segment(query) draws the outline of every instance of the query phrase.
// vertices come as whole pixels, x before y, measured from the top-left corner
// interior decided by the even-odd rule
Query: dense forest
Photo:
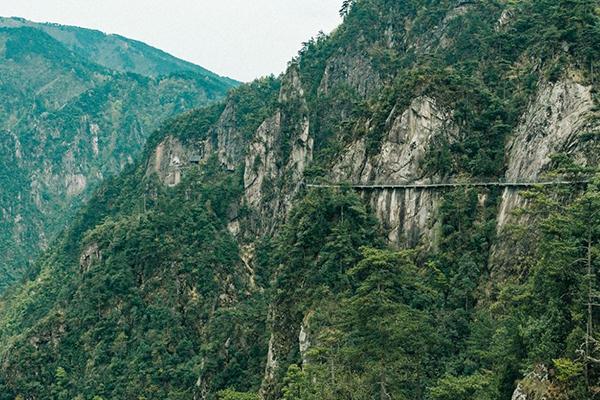
[[[0,292],[21,277],[27,268],[64,228],[66,223],[91,195],[103,178],[120,172],[141,153],[146,139],[165,119],[221,98],[237,83],[184,62],[150,47],[129,40],[79,28],[33,23],[21,19],[0,18],[0,220]],[[73,50],[68,46],[74,43],[82,44]],[[81,51],[81,45],[91,51]]]
[[[224,101],[170,119],[151,135],[139,160],[117,176],[106,180],[19,284],[12,287],[0,300],[0,399],[148,399],[267,400],[374,399],[475,400],[594,399],[600,391],[600,307],[600,207],[598,73],[600,57],[600,2],[596,0],[345,0],[340,8],[345,22],[331,34],[310,39],[280,77],[266,77],[233,89]],[[432,194],[403,188],[382,193],[357,190],[351,183],[374,183],[401,178],[411,182],[467,182]],[[471,186],[469,182],[531,181],[523,189]],[[315,182],[336,183],[328,188],[306,185]],[[569,182],[558,186],[533,183],[554,181]]]

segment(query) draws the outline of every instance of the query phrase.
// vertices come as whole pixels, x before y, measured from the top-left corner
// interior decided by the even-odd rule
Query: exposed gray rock
[[[165,185],[170,186],[175,186],[180,183],[182,175],[182,167],[188,163],[189,155],[188,157],[189,150],[184,147],[178,139],[171,137],[167,137],[164,141],[159,144],[150,158],[146,171],[147,176],[154,174],[158,176],[159,181]]]
[[[217,142],[214,149],[209,148],[206,154],[207,156],[211,154],[211,150],[215,151],[221,164],[231,171],[235,170],[243,158],[244,150],[244,145],[243,138],[236,125],[235,120],[233,104],[229,103],[222,114],[214,130],[216,134]],[[211,142],[207,140],[205,145],[210,146]]]
[[[581,162],[586,162],[580,154],[580,143],[579,136],[582,132],[599,127],[590,127],[593,104],[590,86],[585,86],[569,78],[555,83],[545,83],[540,88],[538,94],[523,116],[519,125],[506,146],[506,154],[508,165],[505,180],[510,181],[537,181],[551,165],[551,156],[557,153],[564,152],[573,156]],[[507,188],[504,192],[498,216],[498,226],[499,230],[510,221],[510,217],[513,210],[526,204],[516,191]]]
[[[532,101],[506,146],[507,171],[504,179],[513,182],[552,179],[544,176],[552,166],[551,156],[557,153],[565,153],[582,165],[597,162],[593,158],[598,156],[588,150],[595,147],[582,143],[580,134],[600,129],[598,121],[592,118],[594,104],[591,93],[591,87],[582,85],[572,78],[567,78],[555,83],[545,83],[540,86],[537,96]],[[513,188],[506,188],[503,192],[497,216],[497,233],[500,238],[492,248],[490,262],[494,274],[507,274],[520,257],[520,253],[511,239],[509,227],[514,224],[525,226],[529,223],[526,216],[514,217],[515,210],[528,207],[528,200],[522,196],[520,191]]]
[[[391,184],[396,183],[425,182],[433,178],[425,178],[425,172],[422,167],[425,157],[433,139],[439,135],[445,136],[450,142],[456,139],[458,130],[452,121],[452,113],[439,107],[434,99],[427,97],[419,97],[413,101],[409,107],[399,115],[393,110],[388,120],[389,131],[379,153],[371,156],[367,154],[365,140],[361,139],[351,144],[347,149],[339,162],[333,167],[332,180],[366,184],[371,183],[382,183]],[[411,189],[407,190],[396,189],[375,191],[364,195],[387,232],[391,244],[412,246],[426,237],[433,242],[439,197],[439,193]]]
[[[268,347],[267,359],[265,367],[265,374],[263,382],[263,388],[265,388],[273,384],[276,378],[276,373],[278,366],[278,362],[275,356],[275,338],[273,334],[271,334]],[[266,389],[261,389],[265,391]]]
[[[357,55],[339,54],[328,60],[319,89],[320,94],[328,95],[333,88],[340,85],[346,85],[356,90],[361,96],[365,97],[371,94],[381,87],[382,83],[382,79],[374,69],[369,59],[362,55]],[[393,44],[393,38],[388,35],[388,45]]]
[[[449,10],[440,23],[424,35],[419,35],[416,37],[407,37],[407,47],[421,53],[427,53],[435,51],[438,48],[448,48],[452,45],[453,41],[448,34],[448,28],[453,21],[467,14],[473,7],[473,1],[469,0],[460,0],[456,2],[455,7]],[[412,23],[408,23],[409,33]]]
[[[314,312],[309,312],[305,317],[302,322],[300,326],[299,337],[298,335],[299,350],[303,365],[305,366],[309,363],[309,359],[308,352],[311,346],[310,327],[310,320]]]
[[[87,180],[85,176],[81,174],[76,174],[72,175],[65,176],[65,183],[67,196],[75,196],[80,194],[86,189],[87,185]]]
[[[497,32],[505,28],[510,22],[513,18],[514,12],[514,10],[510,8],[506,8],[502,13],[500,17],[497,22],[496,28]]]
[[[283,138],[283,115],[280,110],[272,117],[268,119],[259,127],[250,144],[244,163],[244,173],[245,201],[254,211],[253,225],[249,229],[254,233],[262,234],[272,232],[279,222],[284,220],[292,207],[292,200],[301,188],[305,169],[312,160],[314,141],[310,134],[310,123],[307,115],[308,111],[299,75],[296,69],[291,67],[284,78],[279,98],[280,102],[293,102],[303,115],[298,122],[288,123],[287,129],[292,132],[290,137]],[[283,139],[292,145],[287,160],[282,160],[281,147]]]
[[[248,286],[249,290],[253,291],[257,290],[262,291],[262,288],[259,288],[256,282],[256,274],[253,265],[255,253],[255,244],[249,244],[241,246],[240,251],[240,257],[243,264],[246,270],[246,274],[248,278]]]
[[[403,247],[411,247],[423,242],[430,246],[434,244],[436,235],[437,212],[439,205],[440,195],[436,192],[424,191],[416,189],[391,189],[379,191],[371,195],[366,195],[367,199],[386,232],[390,244]]]
[[[244,179],[245,197],[248,204],[255,209],[260,208],[263,197],[263,186],[266,179],[275,179],[278,173],[278,169],[275,157],[275,140],[280,135],[281,127],[281,113],[277,111],[277,114],[264,122],[258,129],[252,142],[249,147],[248,155],[245,160]]]
[[[547,367],[543,365],[538,365],[533,372],[529,373],[524,379],[519,382],[512,396],[511,400],[543,400],[547,399],[547,393],[550,386],[549,375]]]
[[[95,263],[101,260],[102,256],[101,252],[97,243],[91,243],[85,248],[80,257],[80,268],[81,272],[87,272],[91,267]]]

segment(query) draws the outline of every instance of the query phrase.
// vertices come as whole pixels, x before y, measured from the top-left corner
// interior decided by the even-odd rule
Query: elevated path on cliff
[[[565,186],[584,185],[589,183],[591,179],[578,179],[574,180],[535,181],[493,181],[471,182],[466,181],[454,182],[430,183],[376,183],[362,184],[350,183],[346,184],[340,183],[306,183],[306,187],[311,188],[334,188],[349,187],[361,190],[380,190],[401,189],[432,190],[447,189],[463,187],[480,187],[491,188],[495,187],[520,189],[544,186]]]

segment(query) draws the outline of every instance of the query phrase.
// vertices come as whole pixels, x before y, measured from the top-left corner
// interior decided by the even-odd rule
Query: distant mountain
[[[237,82],[222,77],[138,42],[85,29],[46,24],[36,24],[24,20],[3,18],[0,30],[0,292],[7,285],[20,277],[28,265],[64,225],[102,179],[120,171],[134,160],[151,132],[165,119],[222,97]]]
[[[0,17],[0,27],[11,28],[28,27],[43,31],[67,48],[82,57],[104,67],[122,72],[131,72],[152,77],[185,71],[192,72],[210,79],[215,79],[234,86],[237,82],[228,78],[224,78],[195,64],[179,59],[161,50],[152,47],[142,42],[126,38],[120,35],[108,34],[95,30],[49,23],[38,23],[15,17],[10,18]]]

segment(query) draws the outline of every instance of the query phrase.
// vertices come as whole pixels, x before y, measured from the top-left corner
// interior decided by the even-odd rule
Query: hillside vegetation
[[[450,1],[446,0],[358,0],[343,2],[344,23],[334,33],[309,40],[281,77],[267,77],[234,89],[223,102],[173,118],[152,134],[138,162],[104,183],[32,269],[27,280],[0,300],[0,399],[282,399],[286,400],[355,399],[499,400],[504,399],[593,399],[600,387],[597,296],[600,261],[600,196],[597,89],[600,48],[600,2],[593,0]],[[533,187],[518,193],[507,189],[462,187],[433,194],[413,191],[361,192],[349,187],[351,182],[552,179],[558,177],[587,184]],[[305,182],[340,182],[339,188],[309,188]]]
[[[0,154],[0,292],[24,274],[32,260],[51,242],[104,178],[119,172],[136,158],[149,135],[164,119],[220,98],[234,85],[233,81],[223,78],[141,44],[135,50],[107,48],[96,52],[86,40],[79,44],[91,51],[85,54],[57,40],[48,34],[68,33],[83,40],[90,34],[99,43],[110,39],[104,35],[78,28],[34,24],[23,20],[2,19],[0,25]],[[99,65],[104,58],[126,57],[130,54],[138,61],[129,66],[107,62]],[[148,73],[144,77],[133,72]]]

